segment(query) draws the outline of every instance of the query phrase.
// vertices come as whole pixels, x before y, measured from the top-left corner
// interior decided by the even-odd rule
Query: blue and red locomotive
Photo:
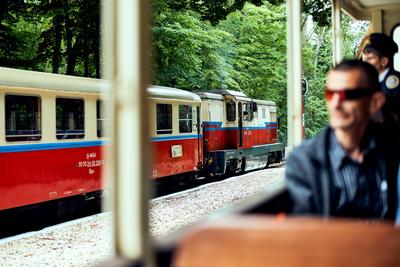
[[[221,90],[213,92],[205,92],[193,93],[173,88],[154,86],[149,89],[151,116],[151,141],[155,156],[152,172],[153,178],[157,178],[174,175],[190,174],[202,172],[206,175],[220,175],[228,173],[234,173],[266,167],[270,163],[281,161],[284,156],[284,144],[277,142],[277,122],[276,107],[275,102],[251,99],[241,92],[229,90]]]

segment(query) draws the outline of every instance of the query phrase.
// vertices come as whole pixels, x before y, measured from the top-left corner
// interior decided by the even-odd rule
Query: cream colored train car
[[[202,137],[200,125],[200,118],[201,100],[199,96],[191,92],[169,87],[153,86],[148,88],[149,104],[150,136],[151,147],[153,152],[152,165],[152,177],[153,179],[171,176],[189,176],[194,177],[202,167]]]
[[[1,72],[4,78],[0,82],[0,193],[1,197],[0,206],[0,211],[38,204],[50,201],[64,199],[74,196],[97,196],[101,190],[101,174],[104,163],[102,152],[106,139],[104,135],[104,124],[106,120],[104,110],[104,103],[101,94],[107,84],[98,80],[26,71],[20,71],[1,68]],[[66,210],[68,205],[64,205]]]

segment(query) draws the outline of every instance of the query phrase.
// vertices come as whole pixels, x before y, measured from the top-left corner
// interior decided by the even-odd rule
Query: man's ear
[[[381,58],[381,64],[384,70],[385,69],[388,67],[389,63],[389,58],[385,56]]]
[[[370,112],[371,116],[372,115],[378,112],[384,104],[386,100],[386,97],[384,93],[382,92],[376,92],[372,95],[369,108]]]

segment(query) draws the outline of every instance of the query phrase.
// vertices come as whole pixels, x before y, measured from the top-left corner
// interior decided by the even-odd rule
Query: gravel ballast
[[[0,266],[79,266],[92,266],[111,257],[113,253],[112,228],[112,212],[99,214],[54,226],[46,228],[40,231],[28,233],[13,237],[0,239]],[[159,238],[181,227],[196,221],[217,209],[234,204],[275,183],[283,179],[284,167],[276,167],[250,173],[205,185],[185,191],[157,198],[150,201],[150,235]]]

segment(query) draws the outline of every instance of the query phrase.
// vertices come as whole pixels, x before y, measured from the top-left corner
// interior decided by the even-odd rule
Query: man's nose
[[[340,94],[338,93],[334,93],[331,100],[330,101],[330,105],[336,108],[340,106],[341,106],[341,105],[343,101],[340,97]]]

